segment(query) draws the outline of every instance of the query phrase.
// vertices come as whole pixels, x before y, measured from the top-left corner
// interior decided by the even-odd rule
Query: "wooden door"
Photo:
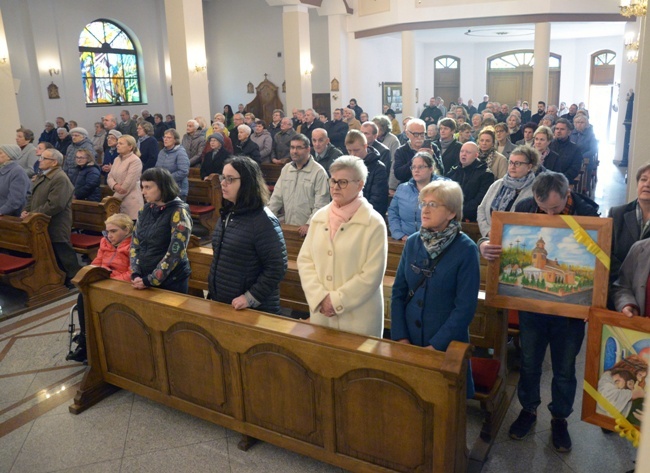
[[[312,93],[312,101],[313,107],[317,114],[323,113],[327,115],[328,119],[331,119],[331,101],[329,93]]]

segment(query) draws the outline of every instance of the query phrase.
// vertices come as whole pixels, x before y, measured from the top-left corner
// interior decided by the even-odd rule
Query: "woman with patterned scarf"
[[[497,151],[495,147],[496,139],[496,134],[494,128],[490,126],[483,128],[479,134],[477,142],[479,146],[479,158],[482,162],[486,162],[487,166],[495,176],[495,179],[501,179],[507,172],[507,161],[503,155]]]
[[[536,174],[536,170],[539,162],[539,152],[532,147],[523,145],[514,149],[510,155],[508,163],[508,173],[501,179],[497,180],[491,185],[478,208],[477,219],[482,236],[488,237],[491,226],[491,215],[493,211],[513,212],[517,203],[528,197],[532,197],[532,184]]]
[[[462,188],[454,181],[436,180],[424,187],[419,196],[422,226],[420,230],[409,237],[406,242],[397,271],[392,291],[391,312],[391,338],[396,341],[441,351],[445,351],[452,340],[469,343],[469,326],[476,310],[480,278],[478,249],[473,241],[459,229],[462,218],[463,200]],[[467,369],[467,398],[474,396],[474,386],[471,374],[471,367]]]

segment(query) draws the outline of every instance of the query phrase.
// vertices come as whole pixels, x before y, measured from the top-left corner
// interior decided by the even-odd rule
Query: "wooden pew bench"
[[[95,202],[80,200],[73,200],[72,205],[73,219],[71,239],[72,244],[76,252],[87,256],[91,261],[96,257],[102,237],[101,233],[105,228],[105,221],[111,216],[120,212],[120,201],[114,197],[104,197],[101,202]],[[82,232],[91,232],[89,233],[79,233]]]
[[[227,305],[157,289],[138,291],[125,282],[109,279],[106,269],[85,266],[74,280],[83,293],[86,314],[89,366],[70,411],[76,415],[120,388],[244,434],[239,447],[245,451],[257,438],[354,472],[465,472],[467,467],[465,382],[469,345],[453,341],[445,353],[338,331],[251,310],[236,311]]]
[[[199,178],[189,178],[189,190],[187,200],[192,218],[198,220],[211,234],[219,217],[219,211],[222,205],[222,192],[218,174],[211,174],[206,181]]]
[[[273,192],[274,187],[280,176],[282,169],[285,166],[282,164],[266,163],[262,163],[260,167],[264,178],[266,183],[269,188],[270,192]]]
[[[68,294],[68,290],[64,284],[65,280],[65,273],[58,268],[48,231],[49,216],[42,214],[34,213],[23,219],[16,217],[0,216],[0,248],[6,250],[20,253],[20,257],[0,252],[0,283],[7,284],[26,292],[28,296],[26,305],[30,307],[52,301]]]

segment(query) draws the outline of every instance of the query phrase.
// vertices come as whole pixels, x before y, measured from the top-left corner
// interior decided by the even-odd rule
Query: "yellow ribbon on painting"
[[[584,383],[584,390],[605,410],[606,410],[615,421],[616,425],[615,429],[619,434],[620,436],[625,438],[631,442],[635,448],[638,447],[640,439],[640,432],[623,416],[621,412],[617,409],[602,395],[585,380]]]
[[[573,231],[576,241],[584,245],[588,251],[597,257],[607,269],[610,269],[610,258],[598,245],[580,225],[573,216],[567,215],[559,215]]]

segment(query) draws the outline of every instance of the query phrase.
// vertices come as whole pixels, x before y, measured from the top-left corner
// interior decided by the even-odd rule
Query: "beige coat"
[[[298,256],[297,262],[303,289],[310,308],[312,323],[341,330],[369,336],[381,337],[383,333],[384,308],[382,287],[387,258],[387,233],[384,220],[364,198],[363,204],[348,223],[341,225],[333,240],[330,240],[329,223],[329,212],[331,204],[319,210],[312,219],[307,236]],[[329,294],[336,313],[334,317],[326,317],[319,312],[320,303]]]
[[[128,192],[125,194],[114,192],[114,196],[122,201],[120,211],[130,216],[133,220],[137,220],[138,212],[144,204],[140,186],[140,177],[142,173],[142,162],[139,157],[132,153],[128,156],[124,158],[120,156],[116,157],[106,181],[111,189],[118,183]]]

